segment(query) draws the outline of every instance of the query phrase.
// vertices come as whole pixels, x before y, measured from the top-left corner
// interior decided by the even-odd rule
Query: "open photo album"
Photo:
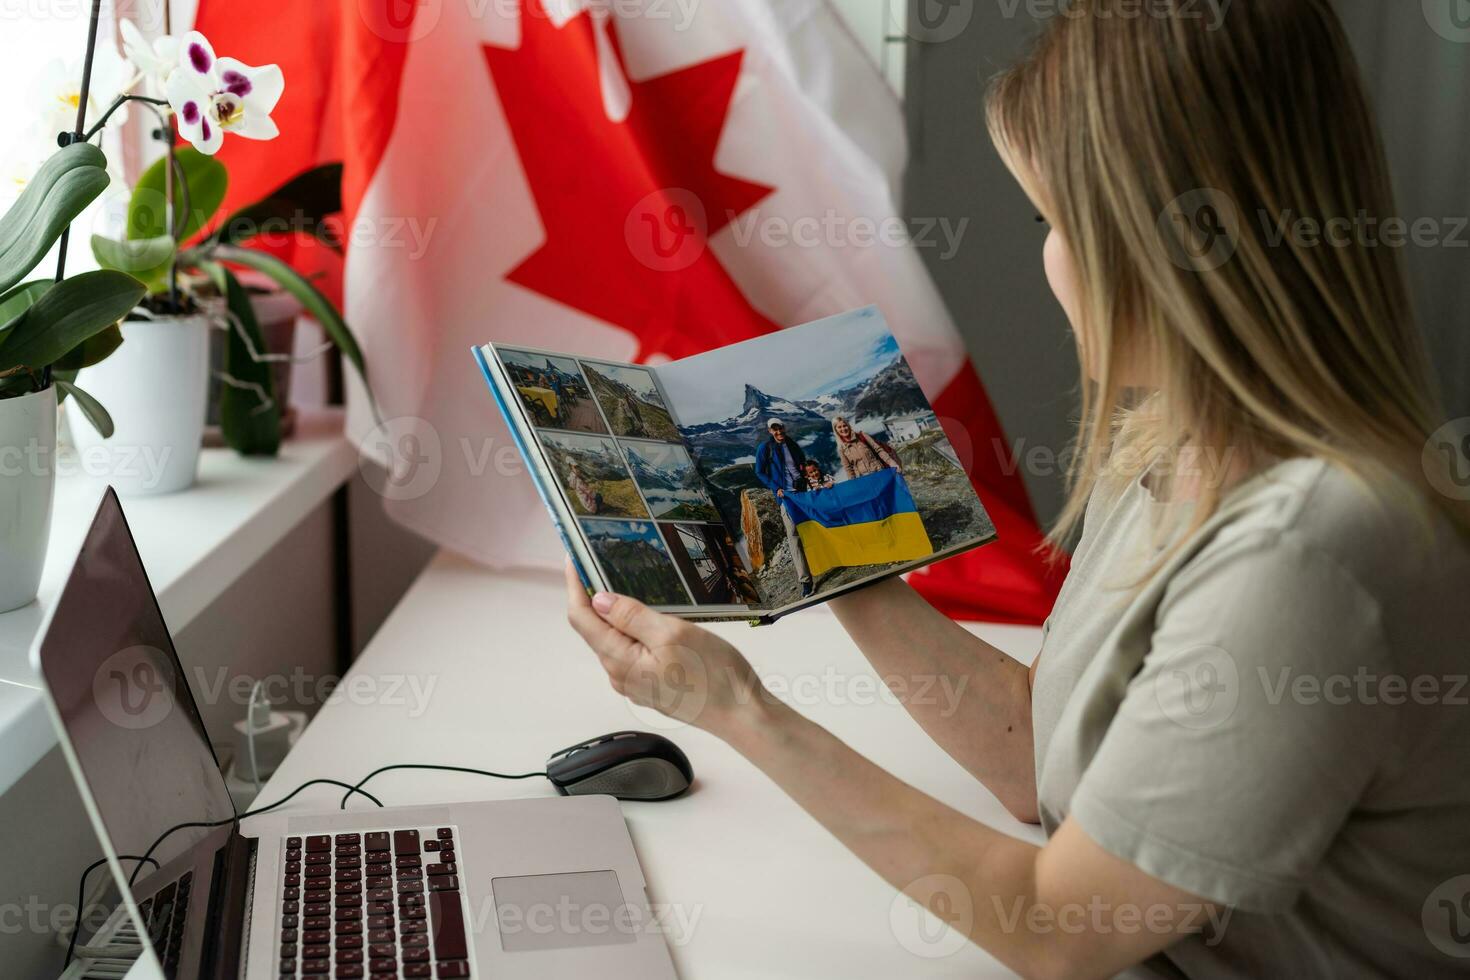
[[[996,537],[993,525],[881,313],[873,306],[659,366],[621,364],[569,354],[490,344],[473,351],[586,588],[630,595],[661,611],[692,620],[748,620],[762,624],[840,594],[987,543]]]

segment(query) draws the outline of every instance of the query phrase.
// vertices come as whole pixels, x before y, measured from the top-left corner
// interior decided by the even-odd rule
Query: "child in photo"
[[[820,465],[816,460],[808,458],[803,464],[803,472],[807,491],[814,491],[834,487],[834,482],[832,476],[823,473]]]

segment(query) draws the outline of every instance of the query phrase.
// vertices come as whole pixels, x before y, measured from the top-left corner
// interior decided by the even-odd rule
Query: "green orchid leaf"
[[[58,377],[53,379],[61,397],[69,396],[73,398],[77,406],[104,440],[110,438],[114,433],[114,424],[110,415],[102,404],[94,397],[70,381]]]
[[[264,355],[267,347],[245,289],[231,272],[216,262],[200,262],[201,266],[226,300],[227,308],[237,322],[230,324],[223,372],[229,377],[221,386],[219,417],[223,436],[227,445],[243,455],[275,456],[279,451],[281,440],[281,410],[274,391],[274,376],[270,362],[252,356],[252,350]]]
[[[25,188],[18,200],[0,219],[0,292],[5,292],[32,272],[68,226],[107,186],[109,181],[102,152],[91,144],[77,143],[60,150],[49,158]]]
[[[117,322],[141,300],[145,292],[142,284],[126,274],[110,270],[98,270],[77,275],[54,285],[39,298],[6,333],[4,343],[0,345],[0,373],[19,367],[39,370],[51,365],[88,340]]]
[[[57,372],[75,372],[99,363],[112,354],[124,341],[118,325],[114,324],[94,335],[73,349],[53,364],[53,369]]]
[[[283,261],[261,252],[230,246],[219,246],[210,250],[214,258],[234,263],[265,274],[299,301],[308,313],[320,323],[328,336],[357,371],[367,388],[368,378],[362,353],[354,335],[334,305],[303,276]]]
[[[120,241],[93,234],[91,241],[93,254],[102,268],[128,273],[149,287],[149,292],[157,292],[169,270],[176,251],[176,245],[172,236],[164,235],[152,238],[129,239]]]
[[[228,172],[221,162],[190,147],[181,147],[175,151],[177,166],[183,175],[183,181],[176,172],[173,179],[175,213],[174,230],[165,225],[166,204],[164,174],[167,164],[167,156],[162,157],[146,170],[137,182],[128,208],[127,235],[128,239],[156,239],[170,234],[178,242],[187,242],[215,215],[222,203],[228,186]]]
[[[50,279],[32,281],[15,286],[0,296],[0,344],[3,344],[10,330],[33,304],[42,295],[54,284]]]
[[[332,162],[301,173],[264,198],[233,213],[219,224],[213,240],[219,244],[238,245],[258,235],[292,234],[299,232],[312,235],[338,253],[342,251],[340,236],[331,233],[324,220],[342,210],[341,192],[342,164]]]

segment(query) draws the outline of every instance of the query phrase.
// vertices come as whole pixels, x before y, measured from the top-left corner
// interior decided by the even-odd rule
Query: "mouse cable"
[[[352,788],[347,783],[330,779],[313,779],[301,785],[279,801],[232,817],[216,821],[183,823],[170,828],[157,838],[142,856],[120,855],[119,860],[129,860],[137,862],[127,882],[130,888],[135,884],[139,873],[146,864],[151,864],[156,870],[160,868],[159,862],[152,857],[155,850],[172,834],[182,829],[209,829],[239,822],[243,819],[273,810],[288,802],[304,790],[314,785],[327,784],[345,788]],[[77,921],[72,931],[63,968],[69,965],[74,954],[81,927],[81,907],[85,899],[86,881],[92,871],[106,863],[105,857],[91,863],[82,873],[79,882],[79,897],[77,905]],[[383,804],[378,798],[360,789],[354,790],[382,808]]]
[[[361,787],[378,775],[395,770],[426,770],[463,773],[508,780],[521,780],[539,777],[547,777],[548,773],[544,771],[518,774],[509,774],[458,766],[427,764],[393,764],[375,769],[348,790],[339,803],[339,809],[345,809],[348,801],[354,794],[363,793]]]
[[[456,772],[510,780],[519,780],[548,776],[546,771],[518,774],[506,774],[464,767],[424,764],[396,764],[375,769],[355,784],[325,778],[309,780],[278,801],[231,817],[215,821],[181,823],[169,828],[155,841],[141,857],[131,855],[119,856],[119,860],[131,860],[137,862],[128,880],[129,888],[135,884],[138,874],[146,863],[157,868],[161,866],[151,855],[173,833],[186,829],[210,829],[242,821],[247,818],[265,813],[283,806],[306,789],[316,785],[333,785],[347,790],[339,804],[339,809],[345,809],[347,801],[354,795],[361,795],[381,809],[384,805],[380,799],[361,788],[370,780],[383,773],[396,770],[426,770]],[[78,921],[72,932],[64,965],[70,965],[80,931],[80,908],[84,900],[86,880],[92,871],[106,863],[106,857],[94,862],[83,871],[79,884]]]
[[[299,786],[289,794],[274,803],[261,807],[222,820],[183,823],[168,829],[152,844],[144,855],[142,861],[147,861],[164,840],[177,831],[187,829],[211,829],[233,823],[237,824],[245,819],[271,811],[285,804],[311,786],[324,784],[337,786],[343,788],[351,788],[347,783],[332,779],[320,778],[307,781]],[[363,791],[357,790],[381,809],[384,805],[378,798]],[[128,880],[129,887],[133,885],[142,866],[141,861]]]
[[[103,857],[90,864],[82,873],[80,877],[76,907],[76,921],[72,929],[63,966],[63,971],[72,961],[82,924],[83,908],[86,898],[86,883],[92,871],[106,863],[108,859]],[[147,862],[158,868],[158,862],[151,858],[144,858],[134,855],[118,855],[119,861],[135,861],[141,863]]]

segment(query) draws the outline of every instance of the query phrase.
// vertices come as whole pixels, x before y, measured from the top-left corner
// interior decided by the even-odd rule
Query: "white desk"
[[[274,459],[245,458],[228,449],[208,449],[201,454],[198,483],[184,494],[124,499],[123,506],[169,628],[176,636],[181,630],[356,472],[357,453],[343,435],[341,410],[316,410],[302,414],[296,434]],[[28,656],[45,613],[59,596],[106,486],[103,479],[74,473],[58,479],[46,564],[37,601],[0,617],[0,737],[6,749],[0,753],[0,794],[6,790],[56,744],[55,730],[45,712]]]
[[[269,803],[312,777],[355,780],[379,765],[409,762],[456,764],[509,772],[538,771],[552,752],[588,737],[622,729],[662,730],[612,692],[599,665],[566,623],[560,577],[493,574],[454,556],[441,553],[412,588],[345,679],[341,697],[324,707],[259,799]],[[974,978],[1012,975],[969,943],[947,958],[924,959],[903,948],[889,922],[896,893],[730,748],[696,729],[661,729],[688,753],[696,773],[695,787],[684,798],[660,803],[623,803],[624,812],[648,879],[651,902],[675,906],[693,928],[670,943],[679,973],[687,980],[730,978]],[[881,765],[938,799],[1015,836],[1040,842],[1039,830],[1015,822],[983,787],[932,744],[900,706],[880,698],[875,675],[827,611],[814,609],[760,630],[737,624],[717,628],[745,652],[763,676],[814,688],[818,696],[797,698],[803,711]],[[555,795],[546,781],[507,782],[467,775],[399,771],[381,776],[368,787],[388,805]],[[979,625],[976,632],[1029,663],[1039,645],[1039,630]],[[305,807],[336,806],[341,792],[324,787],[297,798]]]

